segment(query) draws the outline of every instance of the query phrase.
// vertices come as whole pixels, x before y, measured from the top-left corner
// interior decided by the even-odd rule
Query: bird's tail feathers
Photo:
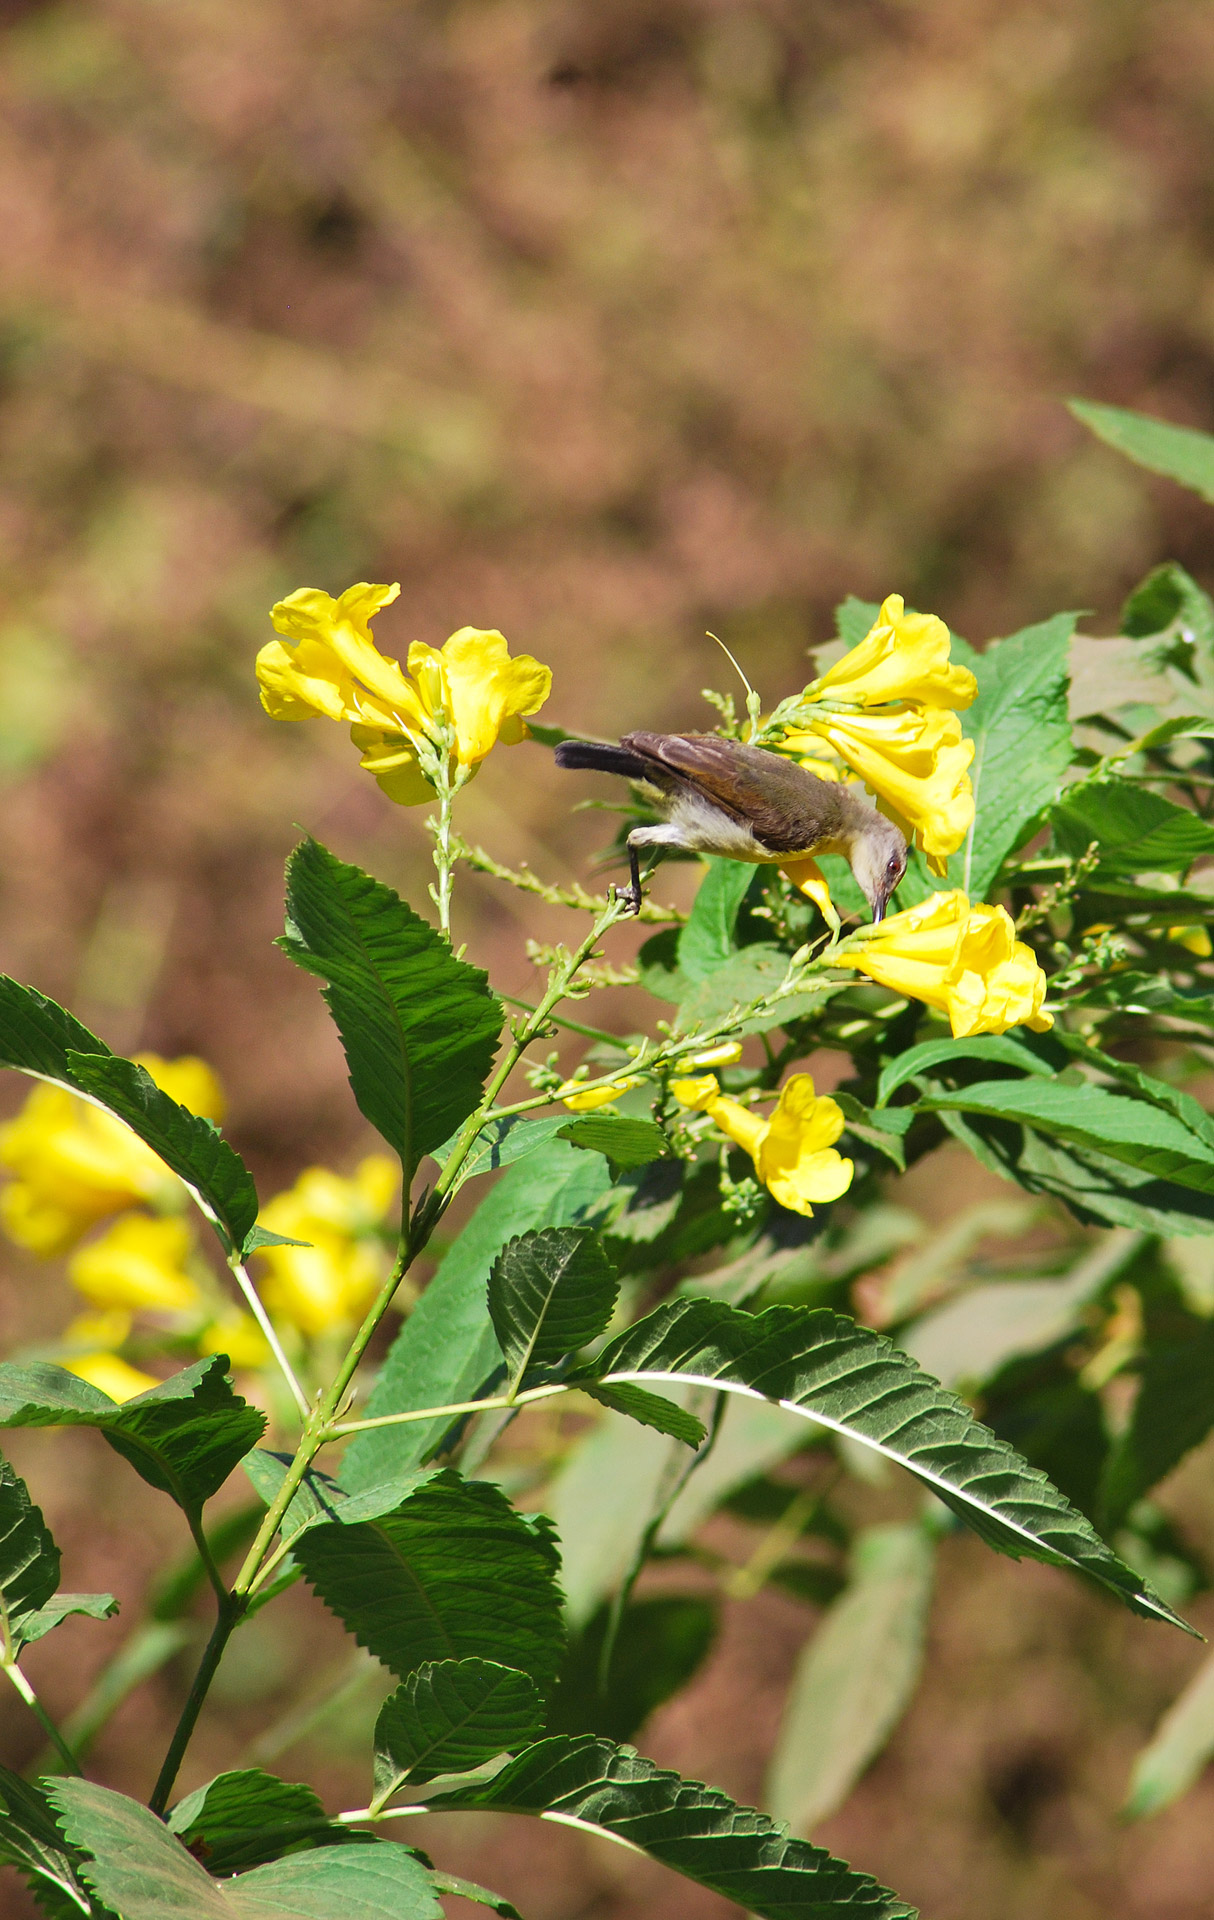
[[[623,747],[607,743],[573,740],[564,740],[555,749],[556,764],[567,769],[586,769],[611,773],[630,779],[643,779],[652,771],[641,756]]]

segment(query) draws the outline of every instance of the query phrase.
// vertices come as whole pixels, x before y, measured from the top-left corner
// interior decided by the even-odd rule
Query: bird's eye
[[[902,870],[900,862],[895,858],[890,861],[887,868],[887,878],[891,883],[896,881],[900,878]]]

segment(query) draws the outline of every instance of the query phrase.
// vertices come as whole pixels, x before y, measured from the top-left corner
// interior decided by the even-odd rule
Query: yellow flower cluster
[[[385,1155],[365,1157],[350,1179],[316,1166],[303,1172],[292,1189],[271,1200],[260,1216],[264,1227],[308,1245],[263,1247],[257,1256],[268,1271],[262,1292],[271,1314],[289,1322],[310,1338],[359,1322],[386,1276],[386,1256],[380,1231],[399,1191],[399,1166]]]
[[[121,1120],[62,1088],[43,1083],[35,1088],[16,1119],[0,1127],[0,1166],[13,1176],[0,1193],[0,1224],[13,1242],[47,1257],[67,1251],[100,1221],[142,1203],[162,1210],[184,1204],[184,1187],[162,1162]],[[218,1122],[224,1112],[221,1091],[213,1073],[200,1059],[185,1058],[170,1062],[151,1054],[138,1057],[157,1085],[194,1112]]]
[[[529,655],[512,658],[500,632],[464,626],[438,650],[416,641],[409,648],[407,672],[376,649],[368,626],[375,613],[398,597],[400,587],[359,583],[335,598],[317,589],[301,588],[273,607],[270,619],[282,639],[268,643],[256,658],[263,707],[275,720],[296,721],[322,716],[348,723],[364,768],[371,772],[389,799],[409,807],[433,798],[436,771],[445,761],[452,780],[471,773],[499,740],[513,745],[526,737],[525,717],[539,711],[551,689],[551,671]]]
[[[806,1073],[792,1075],[782,1088],[775,1111],[766,1119],[721,1092],[715,1075],[709,1074],[673,1081],[671,1091],[683,1106],[707,1112],[721,1132],[751,1155],[757,1177],[782,1207],[808,1217],[815,1205],[838,1199],[851,1186],[854,1164],[833,1148],[844,1127],[844,1116],[838,1104],[827,1096],[816,1096],[812,1077]]]
[[[975,747],[962,737],[957,711],[971,705],[978,686],[970,670],[950,663],[950,634],[936,616],[906,613],[900,595],[888,596],[870,633],[827,672],[805,688],[780,745],[822,777],[836,777],[839,761],[870,787],[885,811],[924,852],[933,873],[944,873],[948,855],[960,849],[973,819],[974,805],[968,769]]]
[[[45,1257],[68,1252],[67,1279],[89,1307],[65,1328],[61,1363],[120,1401],[158,1384],[122,1355],[139,1316],[144,1348],[156,1332],[191,1344],[199,1354],[226,1352],[235,1368],[260,1368],[270,1356],[254,1317],[220,1293],[210,1267],[198,1256],[182,1183],[123,1122],[64,1089],[38,1084],[15,1119],[0,1129],[0,1166],[12,1176],[0,1193],[0,1224],[15,1243]],[[261,1217],[270,1230],[311,1244],[264,1249],[267,1303],[273,1313],[309,1338],[358,1320],[384,1277],[387,1261],[378,1232],[394,1201],[400,1176],[393,1160],[373,1155],[348,1180],[321,1168],[309,1169],[290,1190],[271,1201]],[[224,1111],[221,1089],[211,1069],[195,1058],[168,1061],[147,1054],[140,1059],[158,1085],[192,1110],[218,1121]],[[90,1230],[108,1221],[102,1232],[89,1239]]]
[[[1054,1024],[1051,1015],[1043,1010],[1047,981],[1028,945],[1016,939],[1014,925],[1004,908],[971,903],[960,890],[932,894],[874,927],[861,927],[836,956],[836,964],[861,970],[879,984],[918,999],[948,1014],[954,1037],[1003,1032],[1020,1023],[1042,1032]]]

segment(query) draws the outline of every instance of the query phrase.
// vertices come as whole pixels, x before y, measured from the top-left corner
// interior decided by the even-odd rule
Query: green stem
[[[542,1032],[549,1015],[605,931],[626,911],[621,901],[613,899],[588,936],[562,966],[553,970],[547,989],[533,1015],[515,1035],[485,1089],[480,1104],[464,1126],[432,1192],[402,1222],[397,1260],[372,1304],[332,1382],[307,1416],[296,1452],[230,1591],[220,1602],[219,1615],[167,1753],[150,1803],[154,1811],[163,1812],[211,1682],[231,1633],[246,1612],[253,1587],[285,1514],[318,1452],[335,1433],[358,1430],[359,1423],[339,1423],[337,1417],[350,1384],[372,1338],[410,1266],[423,1249],[441,1214],[477,1137],[490,1118],[494,1100],[527,1047]],[[428,1418],[444,1410],[420,1409],[411,1417]],[[443,838],[441,820],[435,858]],[[444,872],[440,864],[440,897]]]
[[[81,1768],[76,1756],[39,1700],[28,1680],[15,1660],[8,1659],[1,1663],[10,1682],[43,1728],[68,1772],[78,1777],[81,1773]]]
[[[246,1267],[233,1252],[228,1258],[228,1265],[279,1368],[302,1416],[306,1420],[310,1410],[308,1398],[294,1372]]]
[[[454,792],[450,779],[445,777],[438,790],[439,809],[433,856],[438,878],[435,900],[438,913],[440,931],[450,939],[450,909],[453,879],[453,864],[451,841],[452,811]]]
[[[499,1410],[511,1410],[540,1400],[576,1390],[574,1385],[552,1384],[527,1390],[512,1397],[496,1397],[413,1410],[361,1420],[335,1423],[324,1434],[325,1441],[353,1433],[424,1420]]]
[[[226,1605],[222,1605],[158,1776],[149,1804],[151,1812],[162,1815],[166,1809],[181,1763],[197,1722],[201,1709],[230,1637],[244,1612],[237,1595],[233,1594]]]

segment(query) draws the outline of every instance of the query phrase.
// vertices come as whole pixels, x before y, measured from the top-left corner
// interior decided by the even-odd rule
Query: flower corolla
[[[833,1145],[844,1129],[844,1116],[838,1104],[827,1096],[816,1096],[812,1076],[802,1073],[791,1076],[781,1090],[775,1111],[767,1119],[721,1093],[715,1075],[708,1074],[672,1081],[671,1092],[682,1105],[707,1112],[721,1132],[751,1155],[757,1177],[782,1207],[808,1217],[814,1205],[838,1199],[851,1185],[855,1165],[836,1151]]]

